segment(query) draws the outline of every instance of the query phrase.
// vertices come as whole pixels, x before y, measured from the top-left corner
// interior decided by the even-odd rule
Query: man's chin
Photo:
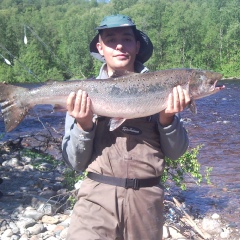
[[[116,68],[122,69],[122,70],[126,68],[128,69],[130,65],[131,67],[131,64],[129,60],[128,59],[126,60],[122,60],[115,62],[115,63]]]

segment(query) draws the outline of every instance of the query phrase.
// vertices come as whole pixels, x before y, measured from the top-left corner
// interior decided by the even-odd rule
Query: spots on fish
[[[110,95],[114,96],[118,95],[116,96],[121,96],[121,95],[123,96],[131,94],[135,94],[135,95],[139,93],[139,91],[137,87],[133,87],[129,86],[130,87],[123,89],[125,88],[121,88],[119,87],[113,86],[111,90]]]

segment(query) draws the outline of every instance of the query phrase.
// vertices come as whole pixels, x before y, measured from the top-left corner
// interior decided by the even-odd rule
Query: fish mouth
[[[218,84],[218,80],[217,79],[214,83],[213,88],[213,92],[217,92],[221,90],[225,89],[225,85],[222,85]]]

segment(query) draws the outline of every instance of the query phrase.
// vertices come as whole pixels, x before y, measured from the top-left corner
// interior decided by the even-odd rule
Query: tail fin
[[[24,118],[28,112],[29,110],[29,105],[26,100],[25,96],[28,91],[28,89],[21,87],[7,84],[3,83],[0,83],[0,99],[1,111],[4,119],[5,127],[6,132],[9,132],[16,128]]]

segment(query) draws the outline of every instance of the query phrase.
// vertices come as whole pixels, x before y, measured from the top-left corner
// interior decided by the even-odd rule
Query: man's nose
[[[119,42],[116,46],[116,49],[119,50],[123,48],[123,45],[120,43]]]

